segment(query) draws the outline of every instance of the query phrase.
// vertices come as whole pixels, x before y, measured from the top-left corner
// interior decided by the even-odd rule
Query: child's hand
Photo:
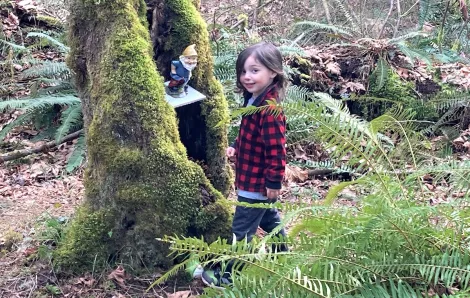
[[[266,196],[267,196],[268,199],[277,199],[279,197],[280,193],[280,189],[274,189],[266,188],[267,192]]]
[[[233,158],[236,154],[236,149],[232,147],[228,147],[226,150],[226,155],[230,160],[233,159]]]

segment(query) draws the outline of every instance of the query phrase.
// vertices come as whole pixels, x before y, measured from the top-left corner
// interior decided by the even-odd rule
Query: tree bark
[[[172,264],[167,245],[155,239],[165,235],[202,236],[209,241],[230,235],[230,209],[222,194],[228,192],[231,180],[230,168],[223,155],[227,142],[225,131],[213,125],[228,117],[227,104],[221,88],[212,75],[212,62],[207,31],[204,22],[190,0],[151,1],[152,6],[148,14],[144,0],[73,0],[70,21],[70,52],[68,63],[76,74],[76,81],[83,107],[88,164],[85,173],[85,202],[78,211],[55,255],[56,265],[78,272],[105,265],[108,261],[118,261],[135,270],[157,266],[168,266]],[[195,42],[199,55],[198,67],[192,78],[193,86],[206,95],[207,99],[185,111],[191,117],[183,118],[164,99],[163,75],[167,76],[170,60],[181,54],[182,48]],[[187,149],[181,141],[177,122],[187,124],[189,120],[204,150],[197,159],[205,163],[214,188],[198,164],[189,160]],[[156,68],[152,55],[158,63]],[[147,16],[153,21],[148,23]],[[153,30],[150,37],[149,28]]]

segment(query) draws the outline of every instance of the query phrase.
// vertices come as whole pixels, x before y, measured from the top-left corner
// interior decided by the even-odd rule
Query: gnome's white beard
[[[184,58],[182,58],[181,60],[180,58],[181,64],[182,62],[183,67],[189,71],[191,71],[196,67],[197,63],[193,64],[194,65],[187,64],[184,60]]]

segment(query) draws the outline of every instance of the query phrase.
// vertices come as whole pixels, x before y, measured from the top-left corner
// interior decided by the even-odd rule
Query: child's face
[[[273,81],[277,74],[269,69],[258,61],[252,54],[246,60],[242,72],[240,76],[240,81],[244,88],[250,93],[252,93],[254,98],[260,95]]]

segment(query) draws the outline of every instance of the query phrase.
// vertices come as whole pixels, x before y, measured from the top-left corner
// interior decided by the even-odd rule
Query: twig
[[[390,6],[389,11],[384,21],[384,23],[379,34],[378,39],[380,39],[381,38],[383,33],[388,20],[392,13],[394,4],[394,0],[390,0]]]
[[[396,0],[397,14],[398,16],[396,24],[393,35],[393,38],[395,38],[398,31],[399,25],[400,27],[401,17],[401,11],[400,0]]]
[[[331,17],[329,9],[327,0],[322,0],[323,7],[327,21],[330,26],[332,24]]]
[[[255,10],[251,12],[250,13],[248,16],[249,17],[253,15],[255,11],[256,11],[274,2],[274,0],[270,0],[255,8]],[[232,30],[234,29],[241,24],[244,20],[242,17],[239,21],[230,27],[230,30]],[[223,37],[222,36],[216,41],[220,41]]]
[[[400,17],[406,17],[416,5],[420,3],[420,0],[417,0],[402,16]]]
[[[302,32],[298,37],[294,39],[290,45],[290,47],[292,47],[296,45],[305,35],[305,32]]]
[[[64,137],[63,139],[58,142],[54,141],[51,141],[35,148],[26,149],[15,151],[11,153],[3,155],[0,155],[0,163],[13,160],[27,156],[31,154],[37,153],[39,152],[48,150],[68,141],[70,141],[79,137],[79,136],[83,131],[83,129],[81,129],[77,131]]]
[[[257,7],[256,6],[253,12],[252,28],[253,28],[256,33],[257,24],[258,12],[258,7],[262,1],[263,0],[258,0]]]

